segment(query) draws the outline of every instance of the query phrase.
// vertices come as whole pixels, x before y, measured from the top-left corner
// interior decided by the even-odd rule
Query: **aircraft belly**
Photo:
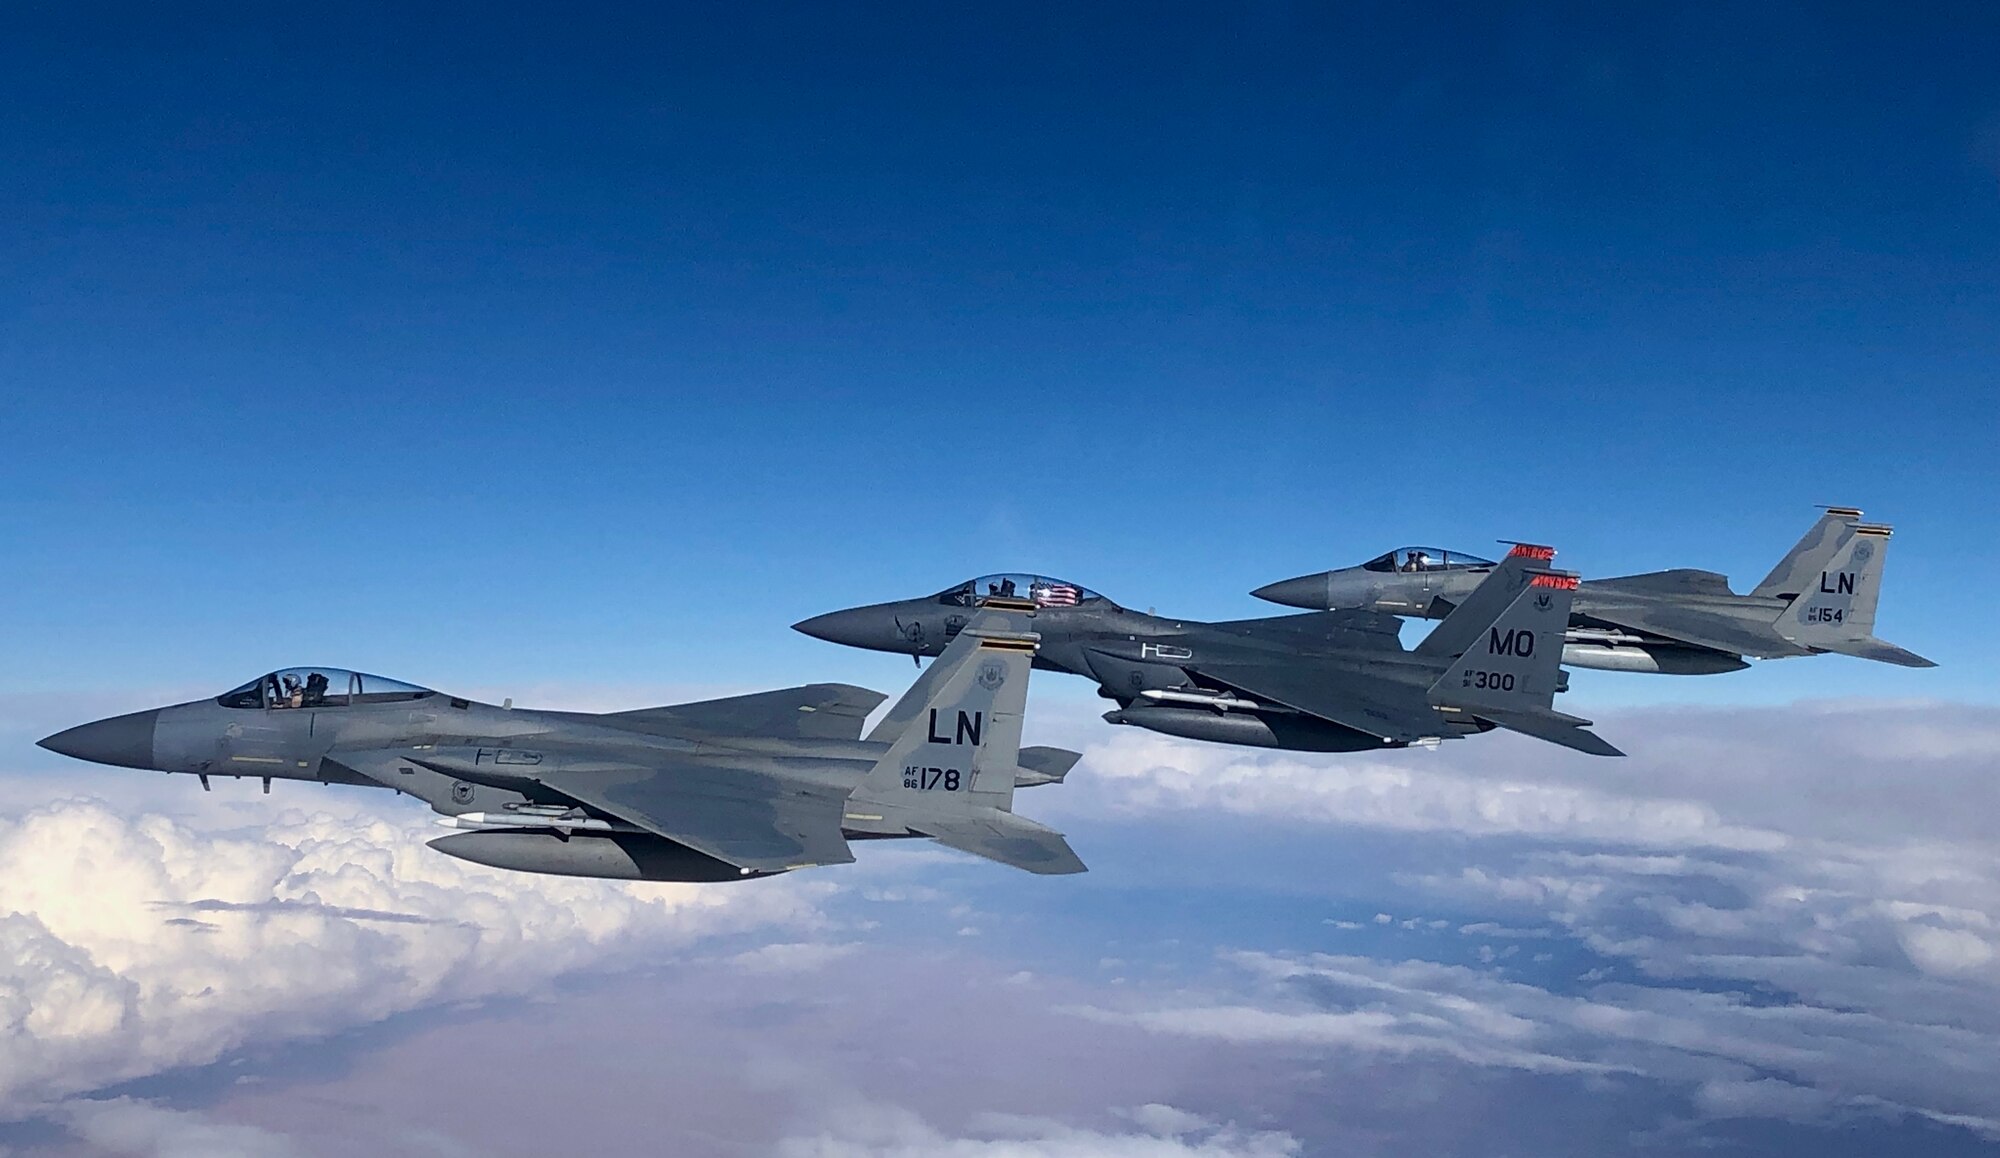
[[[422,799],[436,811],[447,816],[479,811],[500,812],[531,801],[527,795],[507,788],[465,780],[426,767],[408,758],[413,752],[372,750],[363,752],[333,751],[320,762],[326,778],[332,782],[361,784],[388,788]]]

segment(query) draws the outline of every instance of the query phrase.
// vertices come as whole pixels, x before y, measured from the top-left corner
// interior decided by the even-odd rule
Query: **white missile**
[[[617,831],[636,831],[634,827],[597,818],[524,812],[474,812],[437,819],[436,824],[444,827],[477,831],[516,828],[554,828],[567,830],[612,832]]]
[[[1139,696],[1152,701],[1185,704],[1207,707],[1222,711],[1234,709],[1243,710],[1261,710],[1287,714],[1289,710],[1276,705],[1269,705],[1224,694],[1151,689],[1140,691]]]

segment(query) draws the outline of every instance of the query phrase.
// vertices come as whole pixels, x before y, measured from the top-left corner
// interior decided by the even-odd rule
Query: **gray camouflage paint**
[[[1725,575],[1687,568],[1582,582],[1575,596],[1564,660],[1571,666],[1620,671],[1700,675],[1743,669],[1745,656],[1767,659],[1838,653],[1911,667],[1935,666],[1929,660],[1872,636],[1873,611],[1880,592],[1889,528],[1860,523],[1860,510],[1831,507],[1750,594],[1734,594]],[[1252,592],[1256,597],[1295,607],[1364,609],[1405,616],[1439,618],[1446,615],[1478,585],[1488,568],[1467,565],[1414,573],[1373,569],[1367,564],[1281,580]],[[1854,585],[1859,612],[1828,621],[1805,621],[1842,598],[1842,583]]]
[[[96,763],[197,775],[285,780],[383,787],[418,797],[465,831],[430,842],[438,851],[503,868],[627,879],[700,881],[740,879],[852,859],[848,839],[924,837],[1041,874],[1084,871],[1060,835],[1010,812],[1015,787],[1060,782],[1078,757],[1062,749],[1018,747],[1034,641],[1027,609],[1016,607],[980,611],[950,655],[931,668],[877,730],[861,739],[862,722],[885,697],[857,686],[821,684],[711,701],[603,715],[499,707],[414,687],[388,694],[282,696],[270,676],[221,696],[85,723],[39,741],[44,748]],[[336,668],[303,669],[344,679],[368,680]]]
[[[1403,649],[1396,617],[1373,611],[1335,611],[1226,622],[1174,619],[1132,611],[1073,584],[1047,580],[1044,587],[1080,594],[1074,605],[1044,605],[1037,610],[1036,629],[1042,640],[1035,665],[1090,679],[1117,706],[1105,720],[1187,738],[1284,750],[1365,751],[1435,742],[1507,726],[1601,755],[1617,751],[1580,727],[1588,722],[1554,712],[1549,703],[1561,686],[1558,645],[1544,650],[1536,686],[1514,687],[1512,711],[1474,712],[1431,695],[1460,655]],[[995,576],[964,583],[932,596],[850,608],[823,614],[793,625],[800,632],[841,645],[922,657],[939,654]],[[1505,564],[1491,576],[1498,592],[1486,607],[1468,610],[1466,642],[1477,641],[1527,582],[1525,561],[1509,571]]]

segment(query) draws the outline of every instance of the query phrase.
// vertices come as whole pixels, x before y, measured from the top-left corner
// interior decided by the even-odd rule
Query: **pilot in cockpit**
[[[301,701],[304,706],[323,706],[330,682],[325,674],[318,672],[311,672],[305,682]]]
[[[287,674],[282,677],[283,685],[280,706],[295,708],[302,707],[304,695],[303,688],[297,676],[293,674]]]

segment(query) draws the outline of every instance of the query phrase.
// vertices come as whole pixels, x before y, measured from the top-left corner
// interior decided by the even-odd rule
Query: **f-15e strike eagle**
[[[1019,748],[1027,685],[1038,636],[1031,631],[1032,603],[995,599],[968,618],[956,639],[864,739],[860,729],[883,695],[848,685],[819,684],[732,698],[602,715],[496,707],[373,676],[324,667],[273,672],[217,697],[88,723],[43,739],[43,748],[97,763],[194,774],[262,777],[266,792],[274,778],[388,787],[423,798],[461,832],[429,842],[439,852],[501,868],[566,875],[662,881],[732,880],[854,860],[849,841],[916,836],[1039,874],[1081,873],[1085,867],[1059,833],[1011,812],[1015,788],[1061,781],[1080,756],[1060,748]]]
[[[1035,665],[1090,678],[1119,706],[1104,719],[1182,737],[1289,750],[1358,751],[1426,744],[1503,727],[1597,756],[1623,754],[1586,728],[1591,722],[1553,710],[1553,697],[1564,685],[1559,662],[1577,576],[1545,569],[1554,549],[1521,545],[1483,574],[1474,591],[1426,638],[1407,651],[1399,640],[1400,619],[1377,611],[1351,610],[1216,623],[1171,619],[1130,611],[1079,585],[1038,576],[993,575],[961,584],[932,596],[830,612],[794,625],[802,633],[845,645],[917,656],[938,655],[971,624],[982,605],[1025,596],[1038,607]]]
[[[1709,571],[1680,569],[1582,582],[1575,595],[1561,660],[1572,667],[1671,674],[1710,674],[1748,667],[1743,657],[1777,658],[1834,652],[1910,667],[1935,667],[1931,661],[1872,635],[1891,527],[1861,523],[1861,510],[1831,507],[1750,594],[1733,594],[1726,576]],[[1357,566],[1288,579],[1257,589],[1255,597],[1308,609],[1363,609],[1403,616],[1444,618],[1479,586],[1494,563],[1458,552],[1413,547],[1395,550]]]

